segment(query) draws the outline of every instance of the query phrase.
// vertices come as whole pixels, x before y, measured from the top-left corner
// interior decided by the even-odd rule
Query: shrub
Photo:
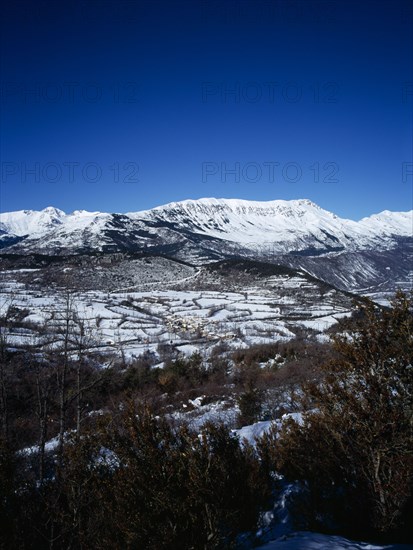
[[[251,424],[259,420],[262,412],[263,392],[255,387],[248,385],[245,390],[239,394],[237,401],[239,409],[238,422],[239,427]]]
[[[340,527],[360,536],[398,534],[407,529],[408,507],[411,510],[413,478],[413,328],[412,300],[398,292],[390,308],[383,309],[368,301],[361,305],[355,320],[343,324],[342,331],[335,338],[336,358],[326,367],[327,373],[323,382],[306,386],[301,406],[308,409],[301,424],[292,420],[285,423],[279,438],[272,432],[263,443],[264,453],[275,468],[290,479],[304,481],[308,486],[310,503],[306,511],[309,527]]]
[[[231,435],[226,427],[210,425],[203,429],[201,436],[188,430],[185,426],[174,430],[165,418],[155,417],[148,409],[131,407],[108,437],[108,444],[116,455],[120,465],[111,478],[109,492],[103,493],[99,501],[107,507],[105,516],[110,520],[105,540],[114,548],[145,548],[150,549],[173,548],[209,548],[228,547],[240,531],[256,528],[260,508],[268,496],[266,479],[254,451],[247,445],[241,447],[238,440]]]

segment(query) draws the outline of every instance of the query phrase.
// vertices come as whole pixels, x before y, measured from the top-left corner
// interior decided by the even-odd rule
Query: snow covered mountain
[[[198,234],[233,242],[247,247],[259,244],[271,243],[272,247],[281,252],[304,249],[307,243],[321,251],[339,248],[368,248],[387,238],[391,240],[393,236],[410,236],[413,231],[413,212],[383,212],[357,222],[340,218],[334,214],[323,209],[307,199],[286,201],[278,200],[263,202],[229,199],[199,199],[172,203],[146,211],[127,214],[133,219],[145,219],[177,224]]]
[[[199,263],[235,256],[252,256],[302,267],[319,277],[323,274],[323,266],[330,265],[333,272],[337,267],[332,258],[357,257],[357,266],[367,273],[367,279],[382,280],[383,270],[396,270],[392,279],[408,276],[413,225],[413,212],[384,212],[356,221],[341,218],[306,199],[289,201],[281,200],[262,202],[233,199],[206,198],[172,203],[149,210],[120,214],[79,211],[68,214],[51,206],[39,212],[28,210],[0,214],[0,245],[3,253],[26,254],[30,253],[61,254],[84,252],[145,251],[164,254],[190,262]],[[356,272],[351,274],[345,273],[342,278],[335,276],[335,283],[347,288],[369,286],[369,280],[358,277]],[[396,265],[399,255],[396,251],[405,254],[409,250],[400,274]],[[377,267],[382,261],[383,252],[389,265]],[[340,270],[346,262],[340,261]],[[369,259],[365,266],[364,257]]]
[[[19,251],[61,249],[76,251],[78,247],[102,250],[112,241],[116,246],[129,248],[138,245],[165,240],[169,243],[179,240],[179,235],[174,239],[170,233],[175,231],[183,237],[198,236],[198,241],[203,238],[223,240],[252,249],[257,245],[271,244],[271,249],[281,253],[304,251],[309,248],[322,252],[346,249],[357,250],[393,244],[394,237],[407,237],[413,234],[413,212],[383,212],[363,219],[358,222],[341,218],[321,208],[309,200],[280,200],[261,202],[231,199],[200,199],[172,203],[149,210],[124,214],[109,214],[98,212],[76,211],[68,215],[52,206],[40,211],[27,210],[0,214],[0,231],[3,236],[20,237],[25,242],[16,247]]]

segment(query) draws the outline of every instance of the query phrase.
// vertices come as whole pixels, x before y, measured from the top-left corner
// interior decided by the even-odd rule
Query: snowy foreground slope
[[[302,531],[294,531],[288,507],[289,494],[294,491],[292,484],[286,486],[284,494],[275,502],[274,511],[269,513],[269,520],[270,524],[267,532],[261,532],[265,540],[271,540],[258,548],[261,550],[413,550],[413,545],[407,544],[377,544],[350,540],[341,536]],[[291,413],[285,415],[277,421],[262,421],[233,431],[241,440],[245,439],[252,445],[275,424],[280,429],[284,419],[293,417],[295,421],[300,422],[301,413]],[[275,527],[271,528],[271,519],[275,519]]]
[[[408,550],[413,548],[413,545],[379,545],[361,542],[352,541],[338,536],[332,536],[314,533],[304,532],[296,532],[271,542],[260,547],[260,550]]]

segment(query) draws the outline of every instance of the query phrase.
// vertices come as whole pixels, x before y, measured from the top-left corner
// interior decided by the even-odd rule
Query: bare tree
[[[8,361],[7,357],[8,339],[8,335],[11,325],[11,315],[14,301],[14,297],[11,293],[0,306],[0,311],[4,310],[4,314],[0,316],[0,405],[1,425],[2,435],[5,440],[8,440],[9,430],[8,396],[7,371],[7,365]]]

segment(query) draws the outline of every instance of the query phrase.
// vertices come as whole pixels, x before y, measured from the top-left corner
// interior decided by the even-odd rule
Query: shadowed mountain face
[[[0,215],[0,245],[3,253],[60,255],[99,252],[146,252],[165,255],[194,264],[198,264],[236,257],[254,258],[304,269],[315,276],[344,289],[362,292],[392,291],[398,286],[408,289],[411,285],[413,237],[413,212],[383,212],[358,221],[342,219],[307,200],[257,202],[232,199],[200,199],[173,203],[150,210],[125,214],[78,211],[68,214],[51,206],[41,211],[18,211]]]

